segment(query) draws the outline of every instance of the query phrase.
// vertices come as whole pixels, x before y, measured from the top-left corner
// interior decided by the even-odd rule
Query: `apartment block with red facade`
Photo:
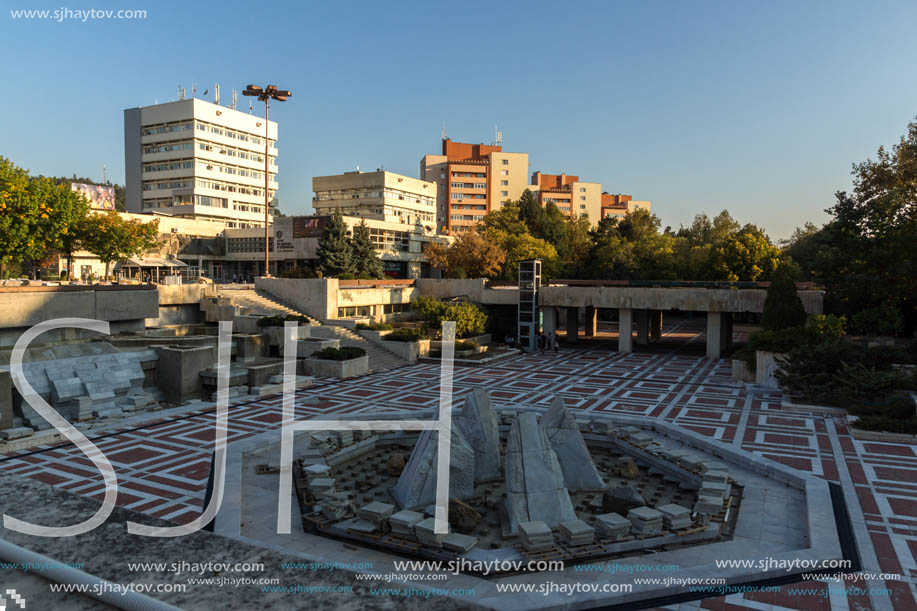
[[[623,194],[611,194],[604,192],[601,195],[601,218],[616,218],[621,219],[628,213],[640,209],[651,210],[651,202],[643,200],[633,200],[632,196]]]
[[[533,190],[537,189],[536,194],[539,202],[543,207],[550,203],[555,204],[559,210],[569,216],[574,217],[586,215],[594,225],[601,217],[601,184],[597,183],[580,181],[578,176],[564,174],[547,174],[540,172],[534,172],[531,181]]]
[[[505,200],[518,200],[528,186],[528,154],[503,152],[502,146],[456,142],[444,137],[442,141],[442,155],[429,154],[424,156],[420,164],[420,178],[437,183],[437,228],[439,232],[453,234],[473,228],[490,211],[499,207]]]

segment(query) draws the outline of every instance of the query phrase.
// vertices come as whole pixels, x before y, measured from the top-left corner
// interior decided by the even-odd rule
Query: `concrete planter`
[[[392,333],[392,330],[383,330],[379,331],[375,330],[357,330],[356,332],[361,336],[375,343],[379,343],[382,342],[384,337]]]
[[[346,378],[367,374],[369,370],[368,361],[368,354],[364,356],[345,361],[339,361],[311,358],[304,359],[303,366],[306,373],[315,377],[323,377]]]
[[[261,329],[257,324],[261,317],[262,316],[248,315],[239,315],[234,318],[233,323],[233,331],[237,333],[256,334],[261,334]]]
[[[487,344],[492,341],[492,334],[482,334],[482,335],[464,338],[461,338],[465,341],[472,341],[482,346]]]
[[[285,327],[279,326],[271,326],[269,327],[262,327],[261,330],[268,344],[283,347],[285,336]],[[311,330],[311,326],[299,324],[296,328],[294,339],[298,340],[302,340],[310,338]]]
[[[357,324],[365,324],[369,325],[376,322],[369,317],[359,317],[357,318],[351,318],[329,319],[326,324],[331,325],[342,326],[354,332]]]
[[[778,358],[785,358],[785,354],[758,350],[756,353],[756,362],[755,383],[763,387],[778,389],[780,388],[776,375],[779,368]]]
[[[421,339],[415,342],[381,341],[380,344],[389,351],[410,362],[416,361],[419,357],[429,355],[431,344],[431,340],[427,339]]]
[[[330,347],[335,348],[340,348],[340,339],[335,339],[309,338],[310,339],[300,340],[297,343],[297,358],[303,358],[312,355],[313,353]]]
[[[732,380],[744,382],[756,382],[756,376],[750,371],[746,362],[739,359],[732,359]]]
[[[455,356],[457,357],[460,355],[471,355],[487,351],[487,346],[479,344],[474,350],[455,350]],[[431,342],[430,348],[434,350],[442,350],[442,346],[443,342],[440,340],[436,340]],[[476,341],[472,339],[464,339],[456,341]]]

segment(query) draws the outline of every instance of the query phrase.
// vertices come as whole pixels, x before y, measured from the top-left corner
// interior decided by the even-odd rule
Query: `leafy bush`
[[[917,435],[917,419],[913,418],[907,419],[900,419],[884,416],[862,416],[852,423],[853,427],[864,430],[899,433]]]
[[[436,333],[440,334],[443,321],[456,321],[456,334],[459,338],[483,334],[486,327],[487,316],[480,308],[470,302],[464,302],[447,304],[427,296],[423,296],[412,302],[412,309],[419,314]]]
[[[331,347],[325,348],[319,351],[314,352],[311,356],[318,359],[338,361],[343,361],[355,359],[364,356],[367,352],[363,349],[358,347],[346,346],[340,349]]]
[[[877,307],[865,309],[851,316],[850,325],[853,332],[864,335],[896,335],[903,329],[904,321],[899,309],[888,305],[883,305]]]
[[[358,330],[384,331],[391,330],[395,327],[388,323],[375,323],[371,324],[359,323],[354,327]]]
[[[847,320],[845,316],[840,316],[819,314],[815,314],[808,317],[806,324],[807,328],[811,328],[815,330],[819,336],[827,339],[832,338],[839,338],[844,336]]]
[[[306,325],[310,324],[310,320],[306,317],[299,315],[290,314],[286,316],[273,315],[275,316],[266,316],[259,319],[257,325],[261,327],[284,326],[285,321],[294,321]]]
[[[416,329],[406,328],[402,328],[392,332],[384,337],[384,341],[413,342],[419,340],[422,336],[421,330]]]
[[[773,331],[802,326],[806,323],[806,313],[802,302],[797,293],[795,284],[787,267],[783,266],[777,272],[774,279],[769,286],[767,290],[762,319],[762,328]]]

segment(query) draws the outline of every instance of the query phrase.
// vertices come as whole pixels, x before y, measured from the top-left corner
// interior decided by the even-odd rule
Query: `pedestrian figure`
[[[543,354],[545,350],[547,342],[547,338],[543,331],[539,336],[538,341],[540,352]]]
[[[555,353],[559,353],[559,344],[556,332],[552,332],[551,338],[551,342],[553,350]]]

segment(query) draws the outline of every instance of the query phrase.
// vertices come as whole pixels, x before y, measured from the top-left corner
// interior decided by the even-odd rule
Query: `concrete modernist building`
[[[129,212],[166,214],[206,220],[229,227],[264,227],[264,140],[265,126],[263,118],[199,99],[184,100],[124,110],[126,188],[126,207]],[[268,125],[270,173],[269,196],[273,199],[276,188],[277,124],[271,120]]]
[[[528,185],[528,153],[504,153],[501,146],[463,143],[444,138],[442,142],[442,155],[429,154],[422,158],[420,168],[421,178],[438,184],[436,213],[437,231],[454,234],[474,227],[487,213],[507,200],[518,200]]]
[[[314,177],[312,181],[314,194],[313,207],[317,215],[330,215],[337,211],[346,216],[361,217],[398,225],[422,226],[425,232],[434,233],[436,228],[436,209],[437,183],[380,170],[373,172],[347,172],[338,175]]]
[[[604,192],[601,195],[601,214],[600,218],[616,218],[621,219],[628,213],[633,212],[638,209],[651,210],[651,202],[633,200],[631,195],[617,194],[612,195]]]
[[[579,181],[579,176],[562,174],[558,175],[535,172],[532,176],[532,186],[537,188],[536,196],[542,207],[549,203],[554,203],[560,211],[570,216],[579,216],[586,215],[594,225],[602,218],[601,213],[602,202],[601,183]]]

